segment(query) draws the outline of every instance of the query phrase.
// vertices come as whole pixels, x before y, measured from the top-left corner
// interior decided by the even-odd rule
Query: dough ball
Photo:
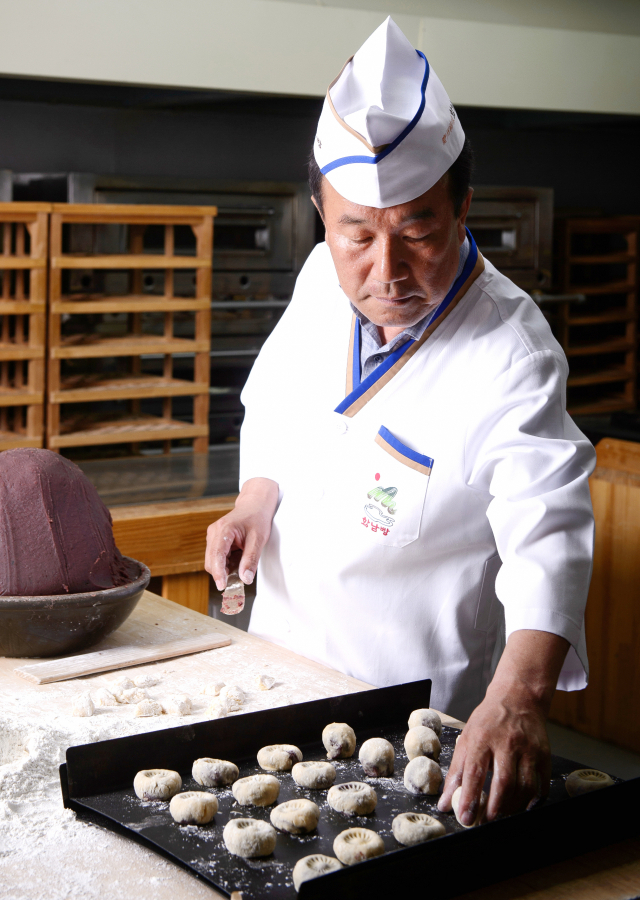
[[[149,698],[147,692],[143,689],[134,687],[134,688],[122,690],[118,696],[118,701],[122,704],[137,704]]]
[[[433,760],[424,756],[419,756],[412,759],[405,768],[404,777],[404,785],[409,792],[416,795],[434,795],[439,792],[443,779],[443,775],[440,766]]]
[[[180,791],[182,784],[181,775],[173,770],[161,769],[140,770],[136,775],[133,784],[136,795],[142,800],[168,800]]]
[[[218,809],[218,802],[215,796],[206,792],[189,791],[174,795],[171,800],[169,809],[174,820],[181,825],[203,825],[208,823],[212,820]]]
[[[111,691],[105,688],[100,688],[90,694],[95,707],[105,707],[117,705],[117,700]]]
[[[383,840],[377,833],[369,829],[361,828],[350,828],[340,833],[333,842],[333,850],[339,860],[346,865],[351,865],[370,858],[381,855],[385,852]]]
[[[393,835],[398,842],[404,845],[409,846],[426,841],[445,834],[446,830],[443,824],[435,818],[426,814],[409,812],[401,814],[395,817],[392,823]]]
[[[135,706],[134,713],[135,717],[155,716],[162,715],[163,711],[162,705],[157,701],[149,699],[144,699]]]
[[[188,715],[192,710],[192,706],[191,699],[186,695],[174,695],[162,700],[162,706],[165,713],[168,714],[181,716]]]
[[[606,787],[614,784],[613,779],[605,773],[594,769],[583,769],[572,772],[566,779],[566,789],[570,796],[576,796]]]
[[[321,854],[317,854],[304,857],[297,862],[293,870],[293,881],[296,891],[300,891],[300,887],[303,882],[342,868],[342,865],[338,859]]]
[[[372,738],[367,740],[362,744],[359,755],[359,759],[366,775],[370,777],[384,777],[391,776],[394,772],[394,750],[392,744],[384,738]]]
[[[277,800],[280,789],[279,781],[274,776],[258,774],[239,779],[234,782],[232,790],[236,801],[243,806],[257,806],[264,807],[272,804]]]
[[[229,711],[237,711],[241,709],[245,699],[245,693],[238,685],[228,685],[221,689],[219,696],[225,700],[228,707]]]
[[[239,778],[239,771],[237,766],[233,763],[229,761],[212,758],[201,758],[194,761],[192,769],[192,775],[194,779],[198,784],[209,787],[224,787],[232,784]]]
[[[201,689],[200,693],[211,696],[218,696],[223,688],[225,687],[225,682],[219,681],[207,685]]]
[[[271,689],[276,683],[276,679],[273,677],[266,674],[261,674],[257,676],[256,682],[258,689],[262,691],[266,691]]]
[[[436,711],[429,708],[423,708],[412,711],[408,721],[408,728],[411,729],[418,726],[424,726],[429,728],[435,732],[438,737],[442,734],[442,722],[440,716]]]
[[[159,684],[160,680],[158,677],[149,673],[144,673],[134,678],[135,687],[144,688],[152,687]]]
[[[268,771],[287,771],[291,770],[293,765],[302,761],[303,755],[299,748],[293,745],[285,744],[278,744],[264,747],[260,749],[257,755],[257,759],[260,767]]]
[[[356,738],[354,730],[347,723],[331,723],[325,727],[322,733],[322,741],[327,752],[327,759],[349,758],[353,756],[356,744]]]
[[[336,776],[336,772],[335,768],[331,763],[322,761],[306,761],[297,763],[293,766],[291,774],[295,782],[302,787],[317,790],[330,788],[334,783]]]
[[[230,710],[226,700],[223,698],[219,697],[212,702],[206,710],[206,714],[209,719],[216,719],[228,716]]]
[[[377,801],[377,794],[370,785],[360,782],[348,782],[338,785],[334,785],[327,794],[327,802],[334,810],[351,815],[366,815],[371,813],[375,808]]]
[[[432,729],[424,726],[417,726],[410,729],[405,736],[404,745],[409,761],[419,756],[426,756],[436,761],[440,758],[441,746],[438,736]]]
[[[95,709],[90,692],[86,692],[76,696],[74,699],[72,709],[72,715],[78,717],[89,717],[93,716]]]
[[[134,688],[135,686],[134,682],[127,676],[120,676],[112,682],[110,686],[112,691],[116,696],[120,691]]]
[[[301,798],[291,800],[274,807],[270,815],[271,822],[277,829],[293,834],[305,834],[314,830],[318,824],[320,812],[318,806],[310,800]]]
[[[227,849],[233,854],[245,858],[261,857],[270,855],[275,848],[277,836],[274,828],[269,824],[261,820],[246,818],[237,818],[229,821],[223,831],[223,839]]]
[[[482,791],[478,810],[475,821],[470,825],[464,825],[460,820],[458,813],[459,804],[462,791],[462,786],[459,786],[454,792],[451,802],[457,821],[465,828],[470,828],[478,826],[483,821],[486,809],[487,799],[488,799],[486,793]]]

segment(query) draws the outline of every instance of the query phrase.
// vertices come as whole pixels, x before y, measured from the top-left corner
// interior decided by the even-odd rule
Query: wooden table
[[[52,849],[42,838],[34,848],[26,847],[23,854],[0,856],[0,896],[30,900],[46,896],[54,900],[69,896],[82,896],[83,900],[127,900],[134,895],[139,900],[210,900],[221,895],[186,872],[143,847],[104,829],[83,827],[83,843],[72,832]],[[168,635],[179,638],[212,631],[230,636],[233,642],[229,647],[146,666],[143,671],[173,672],[172,685],[195,695],[202,684],[217,680],[230,680],[229,673],[263,671],[275,674],[278,686],[257,698],[264,707],[371,689],[370,686],[248,634],[224,622],[211,619],[147,592],[128,621],[122,627],[136,641],[165,642]],[[548,900],[568,896],[577,900],[626,900],[640,893],[640,840],[627,842],[469,894],[465,900]],[[71,720],[69,715],[71,699],[76,692],[105,684],[112,675],[93,676],[74,681],[36,686],[15,675],[13,669],[25,661],[0,658],[0,728],[3,713],[27,726],[38,721],[42,710],[57,709],[56,728],[94,720]],[[162,728],[177,722],[158,718],[152,727]],[[444,723],[460,728],[463,723],[443,715]],[[77,886],[80,879],[83,890],[66,893],[67,886]],[[201,710],[190,721],[206,718]],[[143,668],[126,670],[128,674],[137,675]],[[127,720],[123,720],[122,734],[127,733]],[[90,854],[85,844],[90,837]]]

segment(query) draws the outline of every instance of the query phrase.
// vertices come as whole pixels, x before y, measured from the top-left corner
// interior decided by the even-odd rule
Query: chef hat
[[[429,190],[453,164],[464,146],[464,134],[456,113],[440,81],[422,53],[414,49],[390,16],[368,39],[347,63],[328,89],[314,142],[314,155],[322,173],[343,197],[360,205],[385,208],[410,201]]]

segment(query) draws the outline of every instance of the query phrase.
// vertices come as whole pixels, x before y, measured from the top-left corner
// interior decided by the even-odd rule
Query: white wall
[[[351,8],[277,0],[0,0],[0,75],[180,87],[320,96],[344,62],[385,17],[383,11],[362,9],[367,0],[344,0]],[[640,114],[640,37],[632,27],[626,34],[598,30],[598,17],[589,19],[592,31],[567,27],[580,17],[565,15],[560,27],[525,24],[515,15],[508,24],[500,21],[464,21],[457,3],[455,18],[419,15],[416,0],[391,1],[390,6],[412,12],[394,12],[394,17],[412,42],[426,53],[454,102],[459,105]],[[497,20],[508,6],[492,3]],[[433,0],[423,7],[433,10]]]

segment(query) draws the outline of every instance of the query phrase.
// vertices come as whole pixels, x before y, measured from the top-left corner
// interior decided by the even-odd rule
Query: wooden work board
[[[259,698],[264,707],[371,689],[369,685],[244,632],[225,622],[207,617],[147,592],[125,624],[119,629],[117,643],[121,646],[124,635],[139,646],[214,632],[231,638],[230,646],[126,671],[134,676],[142,671],[170,671],[175,674],[177,686],[194,694],[199,685],[218,680],[229,680],[229,671],[244,671],[247,679],[257,670],[273,674],[278,680],[275,687]],[[222,900],[221,894],[152,852],[112,832],[95,829],[91,859],[87,861],[71,836],[56,848],[56,868],[71,885],[91,867],[92,896],[114,897],[114,883],[134,893],[138,900]],[[577,900],[627,900],[640,894],[640,839],[634,839],[467,894],[463,900],[553,900],[560,896]],[[55,709],[61,721],[69,721],[70,698],[80,691],[104,685],[112,673],[53,684],[34,685],[15,674],[13,669],[30,661],[0,657],[0,692],[3,698],[3,710],[26,724],[41,721],[40,711]],[[38,855],[26,850],[27,856],[0,856],[0,881],[5,895],[35,900],[42,895],[52,876],[41,846]],[[444,723],[458,728],[464,724],[443,714]],[[157,728],[170,725],[159,718]]]

